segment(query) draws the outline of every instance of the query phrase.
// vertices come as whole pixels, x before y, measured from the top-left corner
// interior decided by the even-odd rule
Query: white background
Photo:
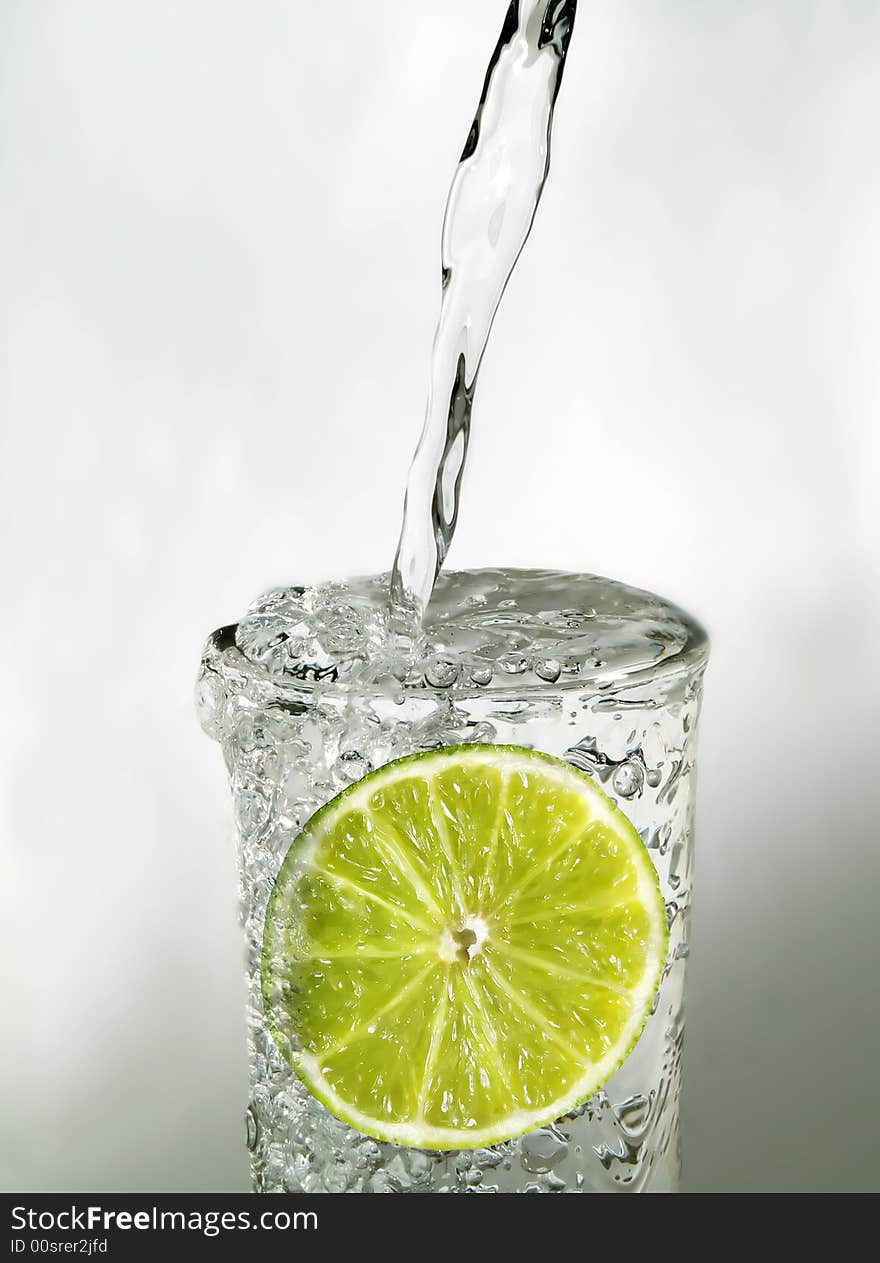
[[[439,229],[445,195],[503,15],[504,0],[186,2],[4,0],[0,10],[0,276],[2,280],[2,810],[3,1186],[21,1189],[233,1189],[247,1186],[241,1120],[245,1092],[244,1032],[230,814],[220,753],[197,729],[190,695],[202,639],[271,584],[384,568],[394,552],[405,472],[421,421],[439,285]],[[553,169],[534,234],[508,291],[482,371],[463,517],[451,564],[520,563],[591,569],[662,591],[698,613],[714,637],[702,739],[698,879],[684,1113],[688,1188],[877,1188],[878,939],[877,413],[880,7],[865,0],[582,0],[558,112]]]

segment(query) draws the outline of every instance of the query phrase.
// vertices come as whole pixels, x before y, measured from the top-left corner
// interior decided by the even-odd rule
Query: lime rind
[[[623,1064],[638,1041],[654,1005],[668,952],[668,928],[658,876],[644,843],[627,817],[584,772],[550,755],[516,746],[473,744],[425,752],[395,760],[353,784],[316,812],[289,848],[268,903],[262,961],[262,985],[267,1024],[277,1046],[314,1097],[332,1113],[358,1131],[375,1139],[431,1150],[472,1149],[502,1142],[556,1120],[593,1096]],[[632,861],[636,881],[632,902],[647,913],[648,931],[644,945],[646,963],[635,985],[625,990],[630,1012],[605,1053],[584,1065],[580,1077],[553,1100],[543,1099],[536,1108],[513,1108],[482,1126],[436,1126],[424,1119],[422,1098],[416,1118],[383,1117],[341,1094],[325,1076],[326,1052],[300,1045],[279,978],[290,955],[290,933],[295,931],[295,919],[285,915],[304,875],[324,872],[332,883],[346,880],[315,863],[338,821],[359,812],[369,816],[377,796],[409,777],[430,780],[451,767],[495,769],[501,766],[506,777],[535,775],[562,794],[578,793],[590,824],[602,825],[625,846],[627,860]],[[415,914],[371,892],[378,914],[405,921]],[[408,872],[409,885],[419,890],[427,909],[438,900],[419,873]],[[449,999],[437,1006],[439,1013],[427,1052],[426,1081]],[[420,932],[427,934],[433,927],[431,912],[426,914]],[[459,905],[465,898],[457,891],[451,897]],[[527,874],[525,884],[538,876]],[[498,846],[497,832],[491,845]]]

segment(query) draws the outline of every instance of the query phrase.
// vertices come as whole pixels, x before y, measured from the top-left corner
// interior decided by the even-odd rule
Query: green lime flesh
[[[636,829],[590,778],[561,760],[515,746],[467,744],[391,762],[344,791],[315,814],[286,854],[266,911],[261,992],[274,1041],[313,1095],[335,1115],[368,1136],[432,1150],[467,1149],[508,1140],[556,1119],[593,1095],[619,1067],[635,1045],[651,1010],[667,956],[667,923],[656,871]]]

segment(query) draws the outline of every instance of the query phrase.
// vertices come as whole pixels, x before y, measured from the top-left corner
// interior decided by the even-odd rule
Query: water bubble
[[[410,1173],[415,1181],[424,1181],[430,1178],[431,1170],[431,1160],[426,1154],[416,1150],[409,1150],[407,1156]]]
[[[296,760],[289,769],[282,785],[282,791],[285,801],[289,807],[308,798],[314,780],[307,765],[303,760]]]
[[[428,662],[424,673],[425,679],[429,686],[437,688],[449,688],[457,681],[459,669],[457,663],[441,657],[437,657]]]
[[[245,1135],[246,1145],[249,1151],[253,1152],[257,1146],[259,1138],[259,1122],[253,1106],[249,1105],[245,1112]]]
[[[534,668],[536,676],[549,683],[553,683],[558,680],[562,670],[560,662],[556,659],[551,657],[537,661]]]
[[[643,1094],[637,1094],[613,1106],[613,1111],[623,1131],[631,1137],[638,1137],[643,1134],[649,1121],[651,1110],[651,1100]]]
[[[275,740],[275,736],[263,713],[244,710],[239,713],[236,720],[232,740],[232,749],[240,765],[248,768],[259,778],[273,780],[278,776],[281,768],[281,755]]]
[[[325,1191],[331,1193],[341,1193],[347,1190],[353,1171],[341,1164],[336,1164],[325,1169],[322,1185],[317,1191]]]
[[[636,762],[628,761],[623,763],[615,770],[612,780],[612,785],[615,792],[624,798],[630,798],[640,793],[643,785],[644,775],[640,766]]]
[[[496,664],[500,669],[509,674],[513,674],[517,675],[525,672],[529,665],[528,660],[522,653],[516,651],[504,654],[498,657]]]
[[[264,1178],[268,1187],[273,1188],[279,1188],[283,1181],[285,1170],[285,1153],[283,1145],[277,1143],[273,1143],[268,1146],[265,1165],[263,1170]]]
[[[303,617],[305,613],[304,607],[300,602],[306,591],[303,587],[292,586],[272,589],[264,593],[249,606],[249,613],[273,612],[279,610],[288,613],[296,611],[299,617]]]
[[[346,750],[340,754],[333,765],[332,771],[337,778],[347,783],[353,783],[361,779],[368,774],[371,769],[370,761],[357,750]]]
[[[479,686],[483,687],[491,683],[493,676],[493,672],[491,666],[475,666],[470,669],[469,674],[472,681]]]
[[[523,1137],[521,1148],[521,1162],[525,1170],[534,1173],[546,1173],[563,1160],[567,1153],[567,1145],[550,1132],[542,1130]]]
[[[304,706],[298,710],[289,704],[287,706],[279,705],[269,706],[266,711],[266,716],[276,740],[280,743],[284,743],[298,739],[301,733],[303,718],[303,714],[307,712]]]
[[[265,786],[256,780],[249,779],[244,782],[235,795],[236,818],[241,836],[244,840],[254,840],[263,830],[269,821],[271,806],[271,798]]]
[[[648,785],[652,788],[659,786],[661,779],[661,773],[659,769],[651,769],[647,771],[645,779]]]
[[[251,661],[268,667],[273,670],[283,670],[289,653],[294,644],[300,644],[308,628],[302,623],[293,624],[282,614],[261,614],[247,615],[238,625],[235,635],[236,644],[241,653]]]
[[[226,698],[225,689],[219,676],[214,671],[205,671],[197,681],[195,698],[197,714],[203,730],[209,737],[216,738],[221,734]]]
[[[366,1139],[355,1146],[356,1151],[360,1159],[370,1168],[375,1168],[381,1160],[382,1152],[378,1144],[371,1139]]]

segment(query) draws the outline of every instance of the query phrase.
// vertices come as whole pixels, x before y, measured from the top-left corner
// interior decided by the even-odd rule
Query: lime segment
[[[431,1149],[473,1148],[505,1140],[550,1122],[594,1094],[628,1056],[648,1018],[667,954],[667,925],[657,876],[643,842],[629,821],[586,775],[562,761],[517,746],[456,746],[396,761],[354,784],[318,812],[292,845],[282,865],[267,910],[262,969],[263,1001],[274,1040],[312,1093],[336,1115],[370,1137]]]

